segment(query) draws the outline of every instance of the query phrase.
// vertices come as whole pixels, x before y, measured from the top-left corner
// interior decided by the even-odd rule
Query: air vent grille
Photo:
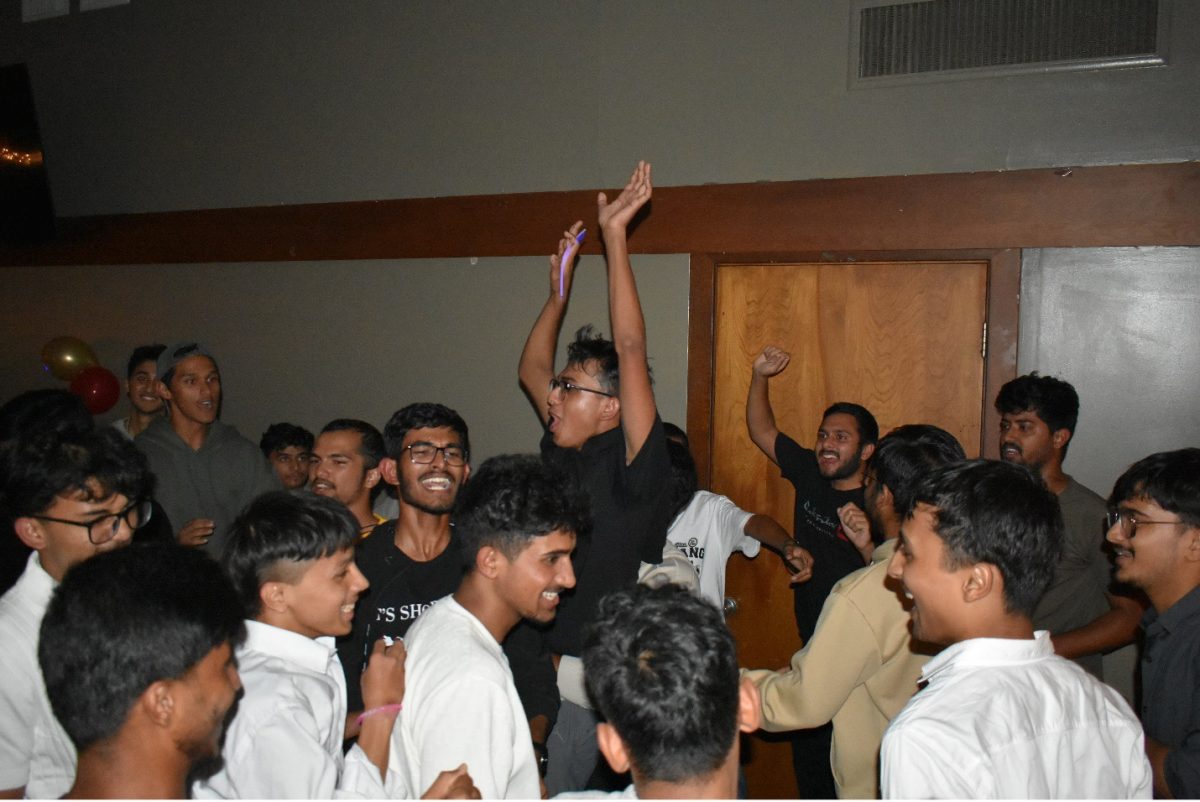
[[[861,80],[969,70],[1010,71],[1031,66],[1043,69],[1161,64],[1166,61],[1159,49],[1161,6],[1166,0],[924,0],[857,8],[858,58],[857,78]]]

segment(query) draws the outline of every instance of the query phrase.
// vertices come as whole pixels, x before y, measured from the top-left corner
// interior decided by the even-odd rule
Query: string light
[[[41,151],[27,152],[13,150],[0,144],[0,161],[3,161],[27,167],[41,164],[43,160],[43,155]]]

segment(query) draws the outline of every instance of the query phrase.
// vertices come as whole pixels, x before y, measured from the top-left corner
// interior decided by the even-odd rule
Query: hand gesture
[[[405,686],[405,671],[404,666],[406,651],[402,640],[396,639],[390,647],[382,638],[375,642],[366,667],[361,678],[361,687],[364,706],[367,710],[381,706],[401,703]]]
[[[421,799],[481,799],[481,794],[468,773],[467,764],[464,763],[452,771],[442,771],[422,796]]]
[[[798,584],[809,581],[812,577],[813,565],[814,561],[810,552],[793,541],[783,546],[783,557],[794,571],[790,577],[789,584]]]
[[[767,345],[755,359],[753,365],[754,372],[764,378],[769,378],[779,374],[786,368],[790,360],[790,353],[772,345]]]
[[[188,522],[179,530],[178,539],[179,543],[184,546],[197,547],[207,544],[215,529],[215,522],[211,519],[198,518]]]
[[[563,298],[569,296],[574,267],[578,251],[578,243],[577,238],[583,226],[583,221],[576,221],[570,228],[564,231],[559,243],[557,253],[550,257],[550,283],[551,295]],[[570,251],[569,258],[563,258]]]
[[[848,538],[864,556],[867,560],[873,548],[873,543],[871,535],[869,522],[864,511],[853,503],[847,503],[838,509],[838,517],[841,522],[843,530]]]
[[[600,228],[605,231],[618,228],[623,233],[639,209],[650,200],[652,192],[651,173],[651,165],[640,160],[629,181],[620,194],[612,203],[608,202],[605,192],[599,193],[597,202]]]

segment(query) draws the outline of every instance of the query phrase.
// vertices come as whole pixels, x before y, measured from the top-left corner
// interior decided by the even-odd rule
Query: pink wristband
[[[358,726],[362,725],[365,719],[379,713],[399,713],[403,707],[400,703],[395,703],[381,706],[374,708],[365,711],[357,717],[356,722]]]

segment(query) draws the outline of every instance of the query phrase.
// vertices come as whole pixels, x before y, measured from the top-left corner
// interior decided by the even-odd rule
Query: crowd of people
[[[128,415],[99,428],[78,399],[62,390],[25,392],[0,408],[0,523],[29,555],[0,602],[0,797],[42,798],[541,798],[745,796],[740,734],[760,729],[791,733],[796,780],[803,798],[1140,798],[1200,795],[1200,448],[1153,454],[1130,465],[1104,500],[1062,470],[1078,418],[1079,396],[1067,381],[1031,373],[999,391],[1001,460],[969,460],[955,436],[931,423],[908,423],[883,434],[866,407],[842,400],[825,409],[811,449],[781,431],[769,400],[790,355],[767,344],[753,362],[745,413],[749,437],[795,488],[793,529],[699,487],[686,432],[659,417],[648,364],[645,328],[625,233],[652,195],[650,166],[640,162],[618,198],[598,197],[597,222],[607,256],[610,339],[584,326],[554,365],[584,223],[567,227],[550,262],[548,293],[519,358],[518,379],[545,429],[537,454],[495,456],[472,470],[468,423],[450,406],[422,401],[397,410],[381,429],[357,418],[333,419],[316,435],[288,422],[270,425],[257,446],[219,418],[222,388],[217,356],[200,341],[137,348],[128,362]],[[726,561],[734,550],[753,558],[765,545],[788,571],[801,647],[785,669],[742,667],[722,613]],[[1142,656],[1138,713],[1103,679],[1102,654],[1138,640]]]

